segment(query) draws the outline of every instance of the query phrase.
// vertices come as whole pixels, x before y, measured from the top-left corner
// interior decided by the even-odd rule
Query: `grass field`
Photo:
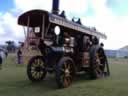
[[[75,80],[72,85],[68,88],[62,89],[58,89],[55,80],[54,75],[52,76],[48,76],[44,81],[36,83],[32,83],[32,82],[28,80],[26,72],[26,65],[18,65],[14,62],[16,62],[14,55],[10,55],[9,57],[5,59],[3,66],[2,65],[3,69],[1,70],[0,71],[0,96],[128,96],[128,59],[109,59],[110,66],[111,76],[106,78],[95,80],[89,80],[85,79],[85,75],[84,74],[77,76]]]

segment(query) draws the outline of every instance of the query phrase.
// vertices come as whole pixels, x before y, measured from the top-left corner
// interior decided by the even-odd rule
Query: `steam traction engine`
[[[34,56],[29,60],[27,68],[27,72],[28,78],[32,81],[39,81],[44,79],[48,71],[49,72],[55,72],[56,79],[58,86],[64,88],[64,87],[68,87],[72,82],[74,77],[77,72],[85,71],[90,77],[92,79],[103,77],[107,75],[109,75],[109,69],[106,56],[102,47],[99,43],[99,38],[107,39],[105,35],[96,31],[96,29],[92,29],[82,25],[79,18],[78,22],[73,20],[71,21],[67,20],[65,16],[65,12],[64,11],[60,14],[58,13],[59,9],[59,0],[53,0],[53,4],[52,13],[42,10],[33,10],[26,12],[20,16],[19,16],[18,20],[18,24],[27,27],[28,31],[33,31],[37,39],[36,45],[40,51],[42,55],[43,56]]]

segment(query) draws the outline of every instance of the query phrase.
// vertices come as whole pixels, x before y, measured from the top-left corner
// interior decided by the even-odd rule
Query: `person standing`
[[[2,68],[2,57],[0,55],[0,71]]]
[[[106,62],[106,58],[107,60],[104,50],[103,46],[104,48],[104,44],[102,42],[100,45],[99,51],[98,49],[100,60],[101,62],[100,63],[102,64],[101,69],[103,72],[105,67]]]
[[[22,63],[22,52],[20,48],[19,48],[17,52],[17,63],[20,64]]]

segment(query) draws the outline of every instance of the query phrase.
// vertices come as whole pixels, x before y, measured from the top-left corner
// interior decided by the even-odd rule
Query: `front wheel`
[[[56,70],[56,80],[59,88],[65,88],[71,85],[71,83],[72,83],[75,72],[74,68],[75,70],[73,60],[69,57],[63,57],[59,62],[57,65]]]
[[[42,56],[35,56],[31,58],[28,64],[27,69],[27,73],[29,80],[34,81],[40,81],[44,79],[46,75],[47,71],[46,73],[45,64]]]

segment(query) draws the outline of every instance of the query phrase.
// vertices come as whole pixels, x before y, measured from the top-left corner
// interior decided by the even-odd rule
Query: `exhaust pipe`
[[[53,3],[52,8],[52,13],[58,15],[59,13],[59,0],[53,0],[53,1],[52,5]]]

